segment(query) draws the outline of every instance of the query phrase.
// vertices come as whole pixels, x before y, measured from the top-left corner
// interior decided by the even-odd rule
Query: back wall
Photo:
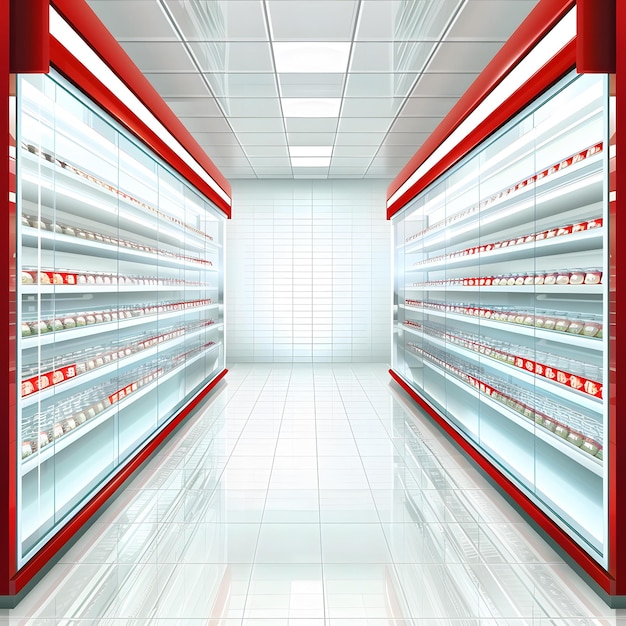
[[[391,337],[391,225],[385,218],[386,182],[372,180],[236,180],[232,182],[233,218],[227,222],[225,292],[227,362],[389,362]]]

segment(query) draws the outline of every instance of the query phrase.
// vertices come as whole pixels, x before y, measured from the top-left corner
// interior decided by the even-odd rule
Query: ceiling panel
[[[269,0],[269,19],[274,40],[279,41],[351,41],[356,16],[357,2],[350,0],[288,0]]]
[[[276,79],[274,73],[240,73],[214,74],[208,73],[203,75],[207,78],[213,93],[216,97],[243,98],[255,98],[278,97],[278,92],[276,84]]]
[[[227,178],[287,177],[292,178],[393,178],[421,145],[535,4],[537,0],[86,0]],[[277,73],[274,61],[288,42],[325,43],[326,52],[310,45],[320,55],[351,50],[348,67],[326,72],[314,67],[315,55],[299,64],[288,63],[289,73]],[[289,147],[328,146],[333,155],[330,167],[311,168],[291,167]],[[339,111],[327,109],[328,117],[282,117],[298,99],[341,104]]]
[[[396,119],[389,132],[398,133],[431,133],[441,121],[443,117],[436,117],[400,117]]]
[[[239,141],[233,132],[229,131],[225,132],[195,132],[194,136],[196,139],[203,147],[208,148],[213,145],[218,146],[235,145],[239,145]]]
[[[224,117],[180,117],[181,120],[190,132],[209,133],[232,132],[229,122]]]
[[[283,132],[238,132],[237,135],[244,149],[248,146],[268,146],[285,145],[286,141],[285,136]]]
[[[428,42],[413,42],[401,43],[379,42],[355,42],[353,46],[351,63],[349,68],[349,72],[361,72],[372,73],[388,72],[409,73],[422,71],[432,49],[435,44]]]
[[[154,73],[144,73],[145,75],[161,96],[165,98],[172,97],[189,97],[202,96],[207,97],[211,95],[209,90],[206,84],[199,74],[168,73]]]
[[[461,72],[478,73],[482,71],[487,64],[495,55],[503,45],[499,42],[443,42],[438,49],[428,66],[427,72],[438,73],[450,72],[457,73]]]
[[[391,118],[395,117],[404,100],[400,98],[346,98],[343,103],[341,115],[347,118],[352,117],[366,117],[377,116],[387,118]]]
[[[379,146],[386,136],[386,132],[371,132],[356,132],[352,133],[348,132],[343,132],[338,134],[335,144],[337,146]]]
[[[406,97],[409,93],[419,74],[415,73],[370,73],[366,74],[350,73],[347,78],[346,89],[344,95],[346,97],[378,97],[383,98]]]
[[[258,117],[242,117],[240,118],[229,118],[230,125],[235,133],[253,133],[259,131],[266,133],[284,133],[284,119],[280,117],[256,118]]]
[[[478,75],[477,73],[427,73],[422,74],[411,96],[446,97],[452,97],[456,99],[463,95]]]
[[[281,117],[282,115],[280,103],[278,98],[217,98],[223,110],[228,117]]]
[[[285,141],[284,145],[275,146],[265,145],[257,145],[247,144],[244,149],[247,156],[251,158],[258,157],[288,157],[289,153]]]
[[[366,157],[371,159],[375,156],[379,149],[378,144],[368,146],[366,145],[336,145],[333,150],[333,157]]]
[[[115,38],[119,41],[148,41],[152,40],[167,41],[178,41],[177,36],[166,16],[159,4],[153,0],[126,0],[122,3],[111,2],[111,0],[91,0],[89,3],[91,7],[106,25]]]
[[[301,133],[295,132],[288,132],[287,138],[290,145],[297,146],[308,146],[333,145],[335,138],[335,132],[305,132]]]
[[[286,118],[285,122],[288,133],[335,133],[337,129],[337,118]]]
[[[447,37],[447,41],[506,41],[514,31],[522,20],[527,16],[537,3],[537,0],[469,0],[451,29]],[[484,18],[488,15],[489,19]]]
[[[166,102],[176,115],[180,117],[221,117],[223,114],[214,98],[199,97],[195,98],[166,98]]]
[[[263,8],[262,0],[211,1],[207,0],[202,0],[195,2],[187,0],[160,0],[186,41],[258,40],[267,40]]]
[[[361,40],[412,41],[433,41],[439,39],[449,21],[456,12],[459,4],[458,0],[415,0],[411,1],[401,0],[363,0],[362,9],[357,39]]]
[[[213,145],[211,152],[211,158],[214,160],[219,158],[220,160],[233,159],[245,159],[247,164],[246,154],[239,145]]]
[[[426,132],[389,132],[385,138],[381,147],[398,145],[407,146],[416,146],[415,150],[428,138],[430,133]]]
[[[266,73],[274,71],[270,45],[266,42],[193,42],[189,43],[189,47],[198,62],[202,72],[218,72]]]
[[[432,117],[445,115],[457,102],[456,98],[419,97],[418,97],[410,97],[405,101],[405,105],[402,111],[402,116],[413,117]]]
[[[361,118],[341,118],[339,122],[339,132],[346,132],[350,133],[357,132],[382,132],[387,130],[393,121],[393,118],[388,118],[365,117]]]

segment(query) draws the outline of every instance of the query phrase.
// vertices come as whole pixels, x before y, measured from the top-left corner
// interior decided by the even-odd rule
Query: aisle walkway
[[[1,613],[0,624],[74,625],[295,626],[464,626],[621,624],[626,612],[609,610],[434,429],[403,400],[404,395],[391,383],[385,365],[290,366],[236,365],[211,400],[185,424],[92,527],[15,610]]]

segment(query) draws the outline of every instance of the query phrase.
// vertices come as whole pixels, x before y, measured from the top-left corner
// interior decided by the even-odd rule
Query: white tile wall
[[[391,322],[390,224],[385,218],[385,182],[373,180],[234,180],[233,185],[233,219],[227,223],[226,286],[225,290],[227,358],[230,363],[245,362],[389,362]]]

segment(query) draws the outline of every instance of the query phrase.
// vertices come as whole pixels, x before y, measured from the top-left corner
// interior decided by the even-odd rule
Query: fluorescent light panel
[[[333,146],[289,146],[289,152],[291,157],[331,157]]]
[[[347,71],[350,49],[350,42],[272,42],[272,46],[276,70],[277,73],[343,73]]]
[[[330,165],[331,157],[329,156],[327,157],[291,157],[291,163],[292,167],[327,167]]]
[[[281,104],[284,118],[318,117],[320,118],[331,117],[338,117],[341,104],[341,98],[281,98]]]

